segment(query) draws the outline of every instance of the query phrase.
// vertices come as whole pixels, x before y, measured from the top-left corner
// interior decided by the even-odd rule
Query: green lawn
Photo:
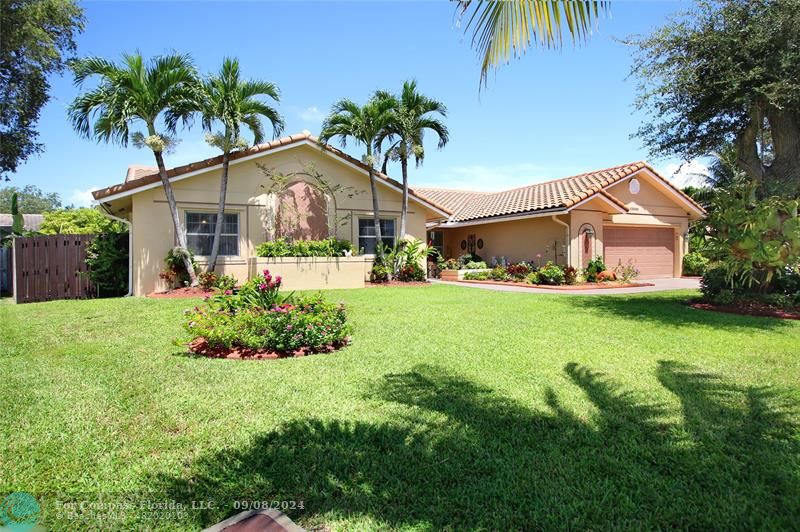
[[[418,288],[388,288],[333,292],[328,297],[347,302],[355,329],[353,345],[334,354],[276,361],[226,361],[192,358],[174,344],[186,300],[123,299],[19,305],[0,302],[0,495],[18,490],[34,493],[45,506],[45,524],[57,529],[76,529],[68,502],[132,503],[178,501],[183,510],[161,513],[123,507],[103,523],[97,509],[76,510],[85,527],[195,529],[237,513],[234,501],[302,501],[303,508],[286,511],[301,525],[343,529],[730,528],[796,528],[800,519],[800,322],[717,314],[691,309],[682,304],[692,292],[596,297],[506,293],[442,285]],[[192,501],[214,504],[214,509],[191,508]]]

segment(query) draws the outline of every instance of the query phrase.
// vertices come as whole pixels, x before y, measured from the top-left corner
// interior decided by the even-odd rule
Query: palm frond
[[[534,43],[547,47],[561,47],[566,29],[575,44],[584,41],[590,33],[592,24],[610,8],[610,0],[458,0],[459,20],[466,19],[465,31],[472,31],[472,46],[482,57],[480,80],[485,85],[490,70],[522,54]]]

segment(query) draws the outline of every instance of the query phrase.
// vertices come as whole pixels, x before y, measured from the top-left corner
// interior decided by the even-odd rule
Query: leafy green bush
[[[479,262],[471,262],[467,263],[464,265],[464,269],[485,269],[487,268],[487,264],[485,262],[481,261]]]
[[[463,278],[465,280],[489,280],[490,273],[486,271],[481,271],[479,272],[465,272]]]
[[[231,275],[220,275],[215,286],[224,293],[225,292],[231,291],[235,288],[238,283],[237,279]]]
[[[467,253],[458,257],[459,269],[465,269],[465,265],[471,262],[477,262],[475,263],[485,262],[482,257],[474,253]]]
[[[348,241],[331,237],[323,240],[297,240],[291,242],[284,238],[280,238],[262,243],[256,247],[256,255],[259,257],[334,257],[343,256],[348,252],[353,252],[353,245]]]
[[[191,251],[176,247],[169,250],[167,255],[164,260],[167,266],[167,270],[160,274],[160,277],[172,283],[176,283],[180,286],[188,285],[190,281],[190,276],[184,264],[183,257],[188,255],[196,273],[199,269]]]
[[[269,270],[265,269],[262,274],[253,278],[244,284],[239,291],[238,298],[246,307],[253,308],[268,309],[276,305],[282,304],[291,300],[291,294],[288,296],[282,296],[279,291],[282,284],[282,276],[272,276]]]
[[[67,209],[45,212],[39,232],[43,234],[90,234],[121,233],[126,229],[121,222],[109,219],[96,209],[90,208],[81,208],[77,209]]]
[[[723,267],[719,266],[707,269],[702,278],[700,284],[700,289],[704,298],[709,301],[713,301],[719,293],[725,290],[732,292],[733,287],[731,283],[727,278],[726,271]]]
[[[709,259],[699,252],[690,252],[685,255],[683,259],[683,275],[694,276],[702,276],[704,273],[709,263]]]
[[[545,265],[538,269],[536,273],[537,284],[552,285],[560,285],[565,283],[565,277],[564,270],[559,266],[548,261]]]
[[[198,283],[200,287],[204,289],[209,290],[216,287],[218,280],[218,275],[214,272],[201,272],[198,276]]]
[[[379,264],[373,264],[370,274],[370,281],[374,283],[383,283],[388,282],[391,272],[390,267]]]
[[[128,233],[105,233],[97,235],[87,247],[86,265],[88,278],[98,287],[100,297],[114,297],[121,296],[127,293],[129,280],[129,264]]]
[[[590,260],[585,269],[584,273],[587,282],[598,282],[597,275],[607,269],[603,259],[601,256],[597,256]]]
[[[497,266],[491,270],[488,274],[489,279],[496,281],[506,281],[510,279],[506,269],[501,266]]]
[[[418,262],[410,262],[400,268],[400,270],[396,276],[397,280],[402,282],[425,281],[427,276],[425,271]]]
[[[577,282],[577,278],[578,274],[576,269],[572,266],[568,266],[563,269],[564,273],[564,284],[571,285],[575,284]]]

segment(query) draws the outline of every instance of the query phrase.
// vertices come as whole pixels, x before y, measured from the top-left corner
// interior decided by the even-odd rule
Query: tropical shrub
[[[534,269],[530,265],[525,262],[521,262],[519,263],[514,263],[507,266],[506,270],[509,276],[515,280],[521,280],[525,278]]]
[[[172,285],[177,284],[184,287],[190,283],[190,277],[185,265],[184,256],[188,256],[196,274],[199,269],[191,251],[177,247],[170,249],[164,260],[167,266],[166,270],[160,273],[159,277],[165,280]]]
[[[486,262],[481,261],[479,262],[469,262],[464,265],[464,269],[469,269],[467,270],[476,269],[484,269],[488,268]]]
[[[353,245],[348,241],[332,237],[321,240],[300,240],[290,241],[284,238],[279,238],[259,244],[256,248],[256,255],[260,257],[339,257],[353,252]]]
[[[88,245],[86,249],[86,256],[87,274],[92,283],[96,284],[100,297],[113,297],[125,295],[128,291],[129,273],[128,233],[103,233],[94,238]]]
[[[563,269],[564,273],[564,284],[571,285],[575,284],[577,281],[578,273],[576,269],[572,266],[568,266]]]
[[[238,283],[237,279],[231,275],[222,275],[217,278],[216,286],[222,293],[231,291],[235,288]]]
[[[410,262],[403,266],[402,266],[396,276],[396,280],[403,282],[422,281],[426,281],[426,273],[418,262]]]
[[[280,293],[281,279],[266,270],[261,275],[247,282],[238,294],[224,293],[207,299],[205,303],[185,311],[184,328],[192,341],[203,339],[209,346],[217,348],[244,348],[274,351],[279,353],[318,352],[330,350],[345,344],[349,341],[350,327],[347,322],[344,306],[327,302],[319,295],[295,299],[290,293],[287,297]]]
[[[459,266],[458,259],[450,258],[440,263],[440,269],[445,270],[458,270]]]
[[[388,282],[390,277],[391,271],[389,267],[379,264],[374,264],[370,272],[370,281],[374,283],[383,283]]]
[[[709,259],[699,252],[695,251],[686,254],[683,259],[683,275],[692,276],[702,276],[704,273],[709,263]]]
[[[625,283],[629,282],[635,279],[639,276],[640,272],[634,265],[632,258],[624,265],[620,262],[614,270],[614,273],[617,279]]]
[[[537,284],[552,285],[560,285],[565,283],[565,277],[564,270],[559,266],[549,261],[536,271]]]
[[[505,268],[497,266],[491,270],[488,274],[489,279],[496,281],[506,281],[511,280]]]
[[[584,273],[587,282],[598,282],[597,276],[599,274],[607,269],[602,257],[598,256],[589,261],[584,271]]]
[[[477,272],[464,272],[464,280],[489,280],[490,276],[490,272],[484,271]]]
[[[216,287],[218,280],[218,275],[214,272],[201,272],[198,276],[198,283],[200,287],[206,290],[209,290]]]
[[[461,269],[465,269],[463,266],[471,262],[485,262],[483,258],[475,253],[467,253],[458,257],[458,261]]]

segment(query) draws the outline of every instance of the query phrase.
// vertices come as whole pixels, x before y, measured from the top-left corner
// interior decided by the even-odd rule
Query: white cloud
[[[681,163],[674,163],[664,166],[660,171],[661,174],[671,180],[677,187],[682,188],[688,186],[702,186],[709,172],[709,166],[696,159],[690,161]]]
[[[453,167],[433,181],[426,182],[423,186],[434,186],[481,191],[494,191],[507,189],[570,175],[570,169],[548,167],[527,163],[491,166],[483,165],[472,165]]]
[[[91,193],[100,187],[93,186],[83,190],[76,188],[73,189],[66,203],[71,204],[77,207],[88,207],[93,205],[96,203]]]
[[[299,113],[300,118],[305,122],[312,123],[321,123],[324,116],[322,112],[315,106],[311,106],[301,110]]]

